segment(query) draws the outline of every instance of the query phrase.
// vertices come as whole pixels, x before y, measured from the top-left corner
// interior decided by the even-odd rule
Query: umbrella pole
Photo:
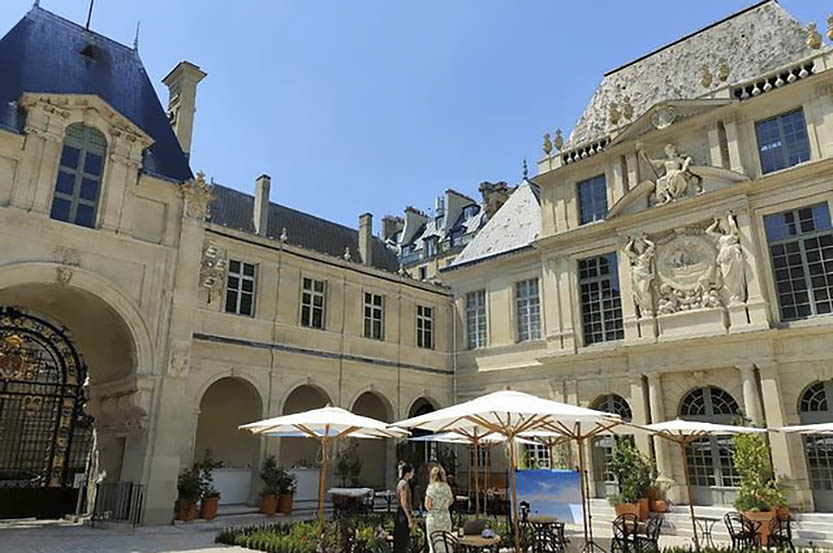
[[[484,461],[484,482],[483,505],[483,510],[484,516],[488,516],[488,494],[487,496],[488,488],[488,475],[490,455],[486,454]],[[491,451],[491,446],[487,444],[487,453]]]
[[[583,526],[585,543],[588,543],[588,520],[587,503],[584,468],[584,456],[581,438],[576,440],[578,451],[580,481],[580,488],[582,504]]]
[[[479,440],[475,439],[474,444],[474,458],[475,456],[474,471],[473,471],[475,482],[475,500],[476,516],[478,516],[480,512],[480,503],[479,480],[479,472],[478,468],[479,462]]]
[[[323,533],[325,499],[326,477],[328,466],[328,451],[329,447],[328,438],[326,434],[322,439],[321,449],[322,447],[322,462],[319,483],[319,500],[318,509],[319,521],[321,524]]]
[[[512,506],[513,518],[512,516],[515,541],[515,549],[516,553],[520,553],[520,537],[516,488],[515,467],[515,451],[513,441],[510,437],[509,443],[510,461],[509,465],[510,478],[512,489]]]
[[[682,439],[679,443],[682,455],[682,462],[685,482],[686,482],[691,522],[692,525],[693,537],[695,547],[695,551],[701,551],[697,534],[697,530],[693,504],[693,498],[686,456],[687,442]]]

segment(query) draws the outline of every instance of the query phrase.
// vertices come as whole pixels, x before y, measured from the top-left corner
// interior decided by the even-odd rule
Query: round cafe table
[[[486,538],[478,535],[466,535],[468,536],[458,537],[458,543],[468,551],[490,551],[497,552],[501,540],[499,536],[495,536],[490,538]]]

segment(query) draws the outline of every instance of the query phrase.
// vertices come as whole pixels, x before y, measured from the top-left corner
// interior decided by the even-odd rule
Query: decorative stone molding
[[[180,341],[174,341],[171,345],[168,369],[168,376],[177,377],[182,377],[188,374],[190,366],[190,353],[191,347],[190,342]]]
[[[812,75],[816,72],[815,62],[811,60],[804,63],[785,68],[762,78],[757,79],[753,82],[747,83],[732,89],[732,96],[741,100],[746,100],[772,90],[808,77]]]
[[[71,281],[73,274],[73,267],[80,267],[80,254],[76,249],[62,246],[57,246],[53,252],[53,256],[58,265],[56,268],[56,280],[59,284],[66,285]]]
[[[664,105],[657,108],[651,116],[651,121],[655,129],[660,130],[664,129],[672,125],[677,120],[677,112],[674,106],[670,105]]]
[[[95,418],[97,430],[108,432],[123,433],[133,430],[143,430],[147,428],[148,414],[151,409],[153,390],[153,381],[143,383],[123,383],[115,389],[108,389],[96,387],[91,389],[90,397],[85,406],[84,410]]]
[[[199,276],[199,286],[208,291],[208,303],[211,303],[212,293],[221,289],[226,276],[227,266],[227,261],[225,257],[215,245],[209,241],[206,241],[203,246]]]
[[[210,184],[206,181],[204,172],[200,171],[195,178],[188,181],[181,186],[182,195],[185,201],[184,214],[185,218],[193,220],[202,221],[206,220],[210,213],[210,206],[214,199],[214,195]]]

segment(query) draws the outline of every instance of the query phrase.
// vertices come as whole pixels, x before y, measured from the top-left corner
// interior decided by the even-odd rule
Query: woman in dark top
[[[413,466],[407,463],[402,463],[399,468],[399,481],[396,490],[398,505],[395,521],[394,534],[394,553],[407,553],[409,544],[410,534],[410,529],[414,523],[412,507],[412,494],[410,485],[410,481],[415,474]]]

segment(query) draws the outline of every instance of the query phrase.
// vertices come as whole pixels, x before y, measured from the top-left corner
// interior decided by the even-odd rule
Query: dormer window
[[[604,173],[592,178],[579,182],[577,188],[579,211],[579,221],[581,225],[604,219],[608,211],[606,182]]]
[[[803,109],[799,109],[768,119],[756,122],[755,126],[759,149],[762,172],[764,174],[790,167],[810,160],[810,148],[806,124]]]
[[[95,225],[107,144],[104,135],[95,129],[79,124],[74,124],[67,127],[52,204],[50,216],[53,219],[91,228]]]

